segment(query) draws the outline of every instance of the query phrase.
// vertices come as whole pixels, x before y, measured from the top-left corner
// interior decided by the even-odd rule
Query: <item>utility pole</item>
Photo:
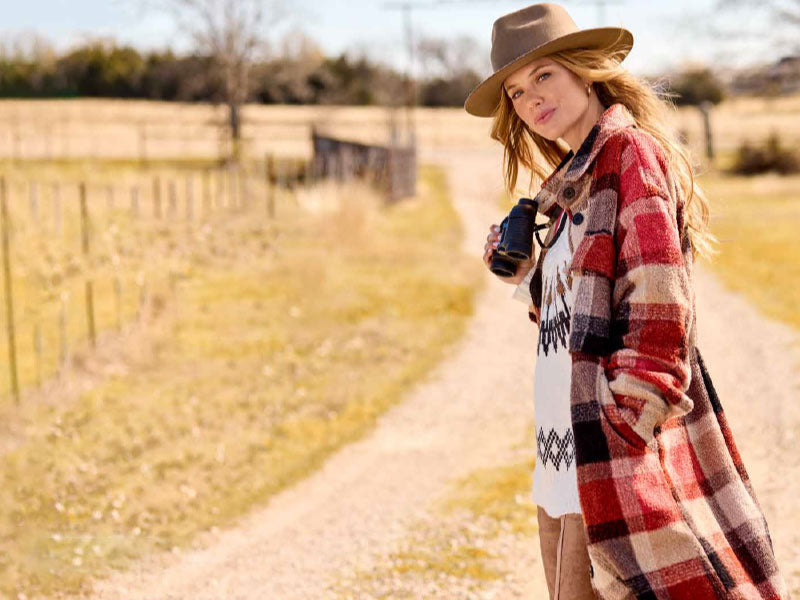
[[[413,108],[416,103],[416,87],[414,75],[414,60],[415,62],[412,8],[419,7],[431,6],[431,2],[414,2],[406,0],[398,2],[389,2],[384,4],[384,8],[390,9],[401,10],[403,15],[405,38],[408,61],[406,68],[404,85],[405,89],[406,121],[407,130],[409,141],[409,146],[413,146],[416,140]]]
[[[408,56],[408,64],[406,81],[407,113],[407,129],[409,137],[409,146],[414,147],[416,140],[416,135],[414,117],[414,107],[416,104],[416,83],[415,62],[414,41],[412,20],[411,5],[409,2],[405,2],[403,7],[405,31]]]

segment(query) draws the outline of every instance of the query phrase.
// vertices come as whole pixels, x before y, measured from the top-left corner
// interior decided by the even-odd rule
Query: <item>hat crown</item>
[[[537,58],[572,49],[591,49],[603,52],[621,62],[633,47],[633,36],[628,30],[620,27],[606,27],[587,29],[579,29],[564,8],[557,4],[541,2],[500,17],[493,24],[491,58],[493,73],[474,88],[465,101],[465,108],[470,114],[487,117],[495,114],[501,98],[503,81],[517,69]]]
[[[496,71],[539,46],[565,35],[579,31],[578,27],[563,7],[557,4],[543,3],[532,5],[501,17],[494,22],[492,33],[491,61],[493,69]]]

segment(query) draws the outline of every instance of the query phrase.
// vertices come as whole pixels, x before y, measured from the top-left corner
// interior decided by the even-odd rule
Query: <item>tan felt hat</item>
[[[489,117],[493,115],[501,97],[503,81],[518,68],[540,57],[567,49],[580,48],[608,48],[609,52],[614,52],[622,59],[627,55],[633,44],[633,36],[629,30],[617,27],[606,27],[580,30],[563,7],[557,4],[542,3],[532,5],[498,18],[494,24],[492,34],[491,61],[494,72],[470,93],[464,105],[467,112],[476,116]]]

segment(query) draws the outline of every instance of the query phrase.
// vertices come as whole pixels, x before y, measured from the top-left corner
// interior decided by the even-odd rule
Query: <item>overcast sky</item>
[[[757,15],[736,13],[724,20],[712,16],[718,0],[673,0],[669,1],[607,0],[602,10],[594,0],[563,2],[579,27],[624,26],[631,30],[635,39],[634,49],[626,60],[628,68],[638,74],[656,74],[690,61],[719,65],[728,64],[740,65],[767,61],[776,57],[763,37],[754,35],[754,24],[758,22]],[[31,31],[42,35],[61,50],[92,36],[108,36],[143,49],[160,49],[170,46],[181,52],[190,48],[190,42],[179,35],[170,16],[158,9],[158,0],[150,0],[149,8],[144,0],[16,0],[6,2],[0,21],[0,35],[6,40],[18,39]],[[301,30],[316,40],[327,54],[355,51],[399,67],[405,66],[406,60],[402,14],[392,0],[288,0],[283,3],[287,14],[278,27],[273,27],[269,37],[275,42],[290,29]],[[465,34],[476,39],[483,47],[477,62],[485,72],[489,69],[488,54],[492,24],[498,16],[525,6],[527,2],[464,0],[411,0],[417,7],[411,12],[415,36],[451,37]],[[703,34],[709,26],[726,28],[725,42],[715,42]]]

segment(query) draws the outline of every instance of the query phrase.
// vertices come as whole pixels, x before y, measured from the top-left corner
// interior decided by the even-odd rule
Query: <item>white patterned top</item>
[[[581,513],[577,487],[574,441],[570,413],[571,358],[568,347],[573,301],[573,281],[568,269],[571,263],[573,250],[571,246],[569,231],[572,224],[565,211],[554,226],[559,227],[561,219],[567,219],[563,229],[545,256],[542,265],[542,294],[534,389],[535,424],[537,450],[537,457],[534,473],[532,495],[536,504],[544,508],[551,517],[558,517],[564,513]],[[531,272],[514,292],[514,298],[530,303],[529,285]]]

